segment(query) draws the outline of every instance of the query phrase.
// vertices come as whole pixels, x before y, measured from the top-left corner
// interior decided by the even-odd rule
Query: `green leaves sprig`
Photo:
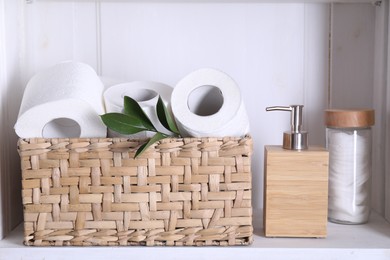
[[[149,141],[141,145],[136,152],[134,157],[136,157],[143,153],[149,146],[162,139],[172,136],[179,136],[179,132],[175,122],[171,114],[165,105],[160,96],[159,96],[156,108],[156,113],[161,124],[174,134],[169,135],[159,132],[153,124],[150,119],[140,106],[137,101],[125,95],[124,100],[124,113],[107,113],[101,116],[102,121],[108,128],[121,134],[129,135],[138,133],[144,131],[150,131],[155,132],[154,136],[149,139]]]

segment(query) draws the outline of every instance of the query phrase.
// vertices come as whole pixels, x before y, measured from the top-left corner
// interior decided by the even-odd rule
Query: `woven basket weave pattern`
[[[18,145],[22,170],[22,193],[24,209],[24,241],[25,245],[46,246],[53,245],[58,246],[73,245],[77,246],[104,245],[244,245],[252,243],[251,167],[252,138],[169,138],[161,140],[136,159],[133,159],[134,153],[144,141],[114,138],[94,139],[20,139]]]

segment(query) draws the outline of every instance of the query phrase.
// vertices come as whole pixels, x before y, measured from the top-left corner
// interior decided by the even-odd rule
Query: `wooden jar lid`
[[[340,128],[363,127],[368,127],[374,125],[375,121],[375,114],[373,109],[356,109],[352,110],[336,109],[329,109],[325,111],[325,122],[327,126],[331,127]]]

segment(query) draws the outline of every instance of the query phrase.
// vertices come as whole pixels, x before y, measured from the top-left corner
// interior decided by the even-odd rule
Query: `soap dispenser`
[[[308,133],[304,131],[302,125],[303,105],[291,105],[289,106],[278,106],[266,108],[266,111],[285,111],[291,113],[291,129],[283,133],[283,145],[266,145],[264,152],[264,206],[263,213],[264,229],[266,237],[326,237],[327,233],[328,183],[328,165],[329,155],[325,148],[321,147],[308,146]]]

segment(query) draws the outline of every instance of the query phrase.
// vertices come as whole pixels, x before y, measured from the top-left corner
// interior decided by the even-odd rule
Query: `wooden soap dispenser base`
[[[291,131],[284,132],[283,141],[283,146],[265,146],[264,175],[264,229],[266,237],[326,237],[327,233],[328,189],[328,163],[329,157],[328,153],[324,148],[318,147],[308,147],[307,132],[302,131],[302,117],[303,105],[292,105],[288,107],[267,107],[267,111],[291,111]]]

